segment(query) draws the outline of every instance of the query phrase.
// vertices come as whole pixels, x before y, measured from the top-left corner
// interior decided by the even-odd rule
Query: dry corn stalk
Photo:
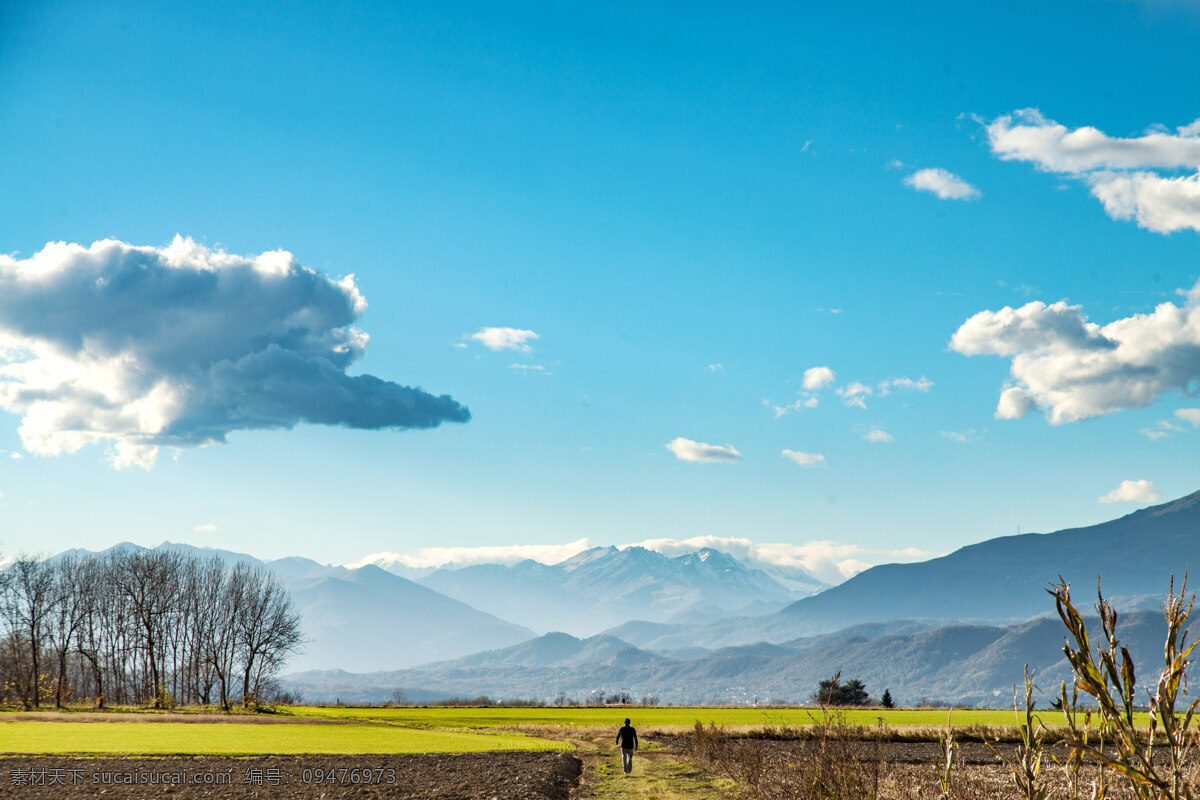
[[[1134,663],[1127,649],[1121,645],[1116,635],[1117,613],[1097,586],[1097,606],[1104,638],[1094,650],[1082,616],[1071,601],[1069,585],[1062,579],[1048,590],[1056,599],[1056,608],[1070,635],[1062,648],[1074,672],[1076,689],[1092,696],[1097,702],[1101,733],[1116,747],[1113,754],[1091,744],[1072,713],[1067,713],[1069,734],[1065,741],[1070,747],[1125,775],[1135,796],[1141,800],[1192,800],[1194,796],[1184,777],[1185,762],[1194,744],[1190,730],[1200,699],[1192,702],[1183,712],[1175,711],[1181,692],[1186,695],[1185,671],[1196,642],[1187,643],[1188,632],[1185,626],[1194,605],[1194,595],[1186,598],[1186,574],[1177,594],[1172,576],[1168,598],[1163,608],[1168,630],[1164,647],[1164,665],[1149,699],[1150,720],[1148,735],[1134,725],[1136,678]],[[1169,760],[1166,768],[1153,764],[1155,737],[1160,728]],[[1061,694],[1066,707],[1065,685]]]

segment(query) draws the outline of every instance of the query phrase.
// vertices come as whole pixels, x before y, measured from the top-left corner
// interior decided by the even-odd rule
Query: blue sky
[[[1200,17],[1193,3],[1108,1],[1102,3],[706,5],[187,3],[4,3],[0,25],[0,252],[9,254],[0,332],[13,338],[0,423],[1,554],[170,539],[276,557],[298,553],[329,562],[440,548],[733,537],[793,546],[805,558],[873,564],[908,548],[935,554],[996,535],[1090,524],[1196,490],[1197,399],[1185,393],[1200,372],[1184,294],[1197,283],[1196,100],[1187,89]],[[16,398],[13,365],[29,362],[29,342],[79,345],[71,358],[92,352],[73,311],[50,336],[42,322],[70,297],[12,279],[51,241],[83,246],[61,255],[65,275],[88,261],[106,283],[116,262],[79,254],[101,239],[162,252],[178,236],[245,261],[281,248],[322,276],[326,296],[349,274],[368,307],[328,313],[371,337],[328,380],[350,393],[347,408],[311,425],[315,400],[264,401],[270,371],[206,394],[205,425],[156,427],[111,397],[103,409],[56,377],[38,401]],[[111,356],[137,360],[140,379],[196,390],[181,359],[219,330],[177,325],[190,297],[130,293],[121,307],[80,295]],[[386,394],[415,386],[469,408],[470,421],[402,431],[403,415],[363,422],[365,374]],[[226,313],[219,333],[239,336],[263,307],[250,280]],[[136,448],[123,463],[115,447],[133,436],[162,447],[152,468]],[[834,378],[805,394],[805,371],[821,366]],[[507,340],[472,336],[489,327],[537,333]],[[1182,318],[1140,317],[1171,302]],[[79,429],[96,438],[71,452]],[[215,429],[225,444],[198,447]],[[147,367],[151,343],[166,354]]]

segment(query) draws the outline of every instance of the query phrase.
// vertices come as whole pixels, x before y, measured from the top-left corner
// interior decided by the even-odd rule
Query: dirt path
[[[571,793],[572,800],[615,800],[627,798],[638,800],[717,800],[728,796],[718,784],[673,752],[652,740],[643,741],[634,758],[632,774],[626,776],[622,770],[620,751],[609,737],[588,736],[569,739],[576,747],[575,755],[583,761],[583,771],[579,784]]]

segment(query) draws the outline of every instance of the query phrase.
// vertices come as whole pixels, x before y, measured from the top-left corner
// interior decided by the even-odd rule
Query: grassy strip
[[[579,728],[620,727],[625,717],[630,717],[639,729],[691,729],[697,721],[727,727],[761,728],[765,726],[807,726],[822,718],[819,710],[802,708],[690,707],[568,708],[492,707],[463,708],[289,707],[289,711],[298,715],[327,719],[369,720],[408,727],[467,729],[484,728],[519,728],[523,726],[567,726]],[[945,709],[845,709],[838,712],[845,724],[855,726],[875,726],[880,720],[891,729],[944,729],[949,715],[954,728],[986,727],[1001,728],[1014,725],[1016,721],[1012,710],[978,709],[959,709],[952,712]],[[1046,710],[1038,714],[1047,725],[1059,725],[1064,721],[1061,712]],[[1148,723],[1148,716],[1138,724]]]
[[[664,751],[662,746],[645,740],[634,758],[633,770],[630,775],[623,774],[620,754],[607,734],[599,737],[586,737],[576,741],[576,754],[584,760],[584,769],[578,793],[579,798],[590,800],[724,800],[737,785],[731,780],[714,777],[682,758]]]
[[[570,750],[570,744],[514,734],[487,734],[423,730],[373,725],[304,725],[204,724],[115,722],[111,723],[0,721],[0,753],[249,755],[254,754],[354,754],[472,752],[499,750]]]

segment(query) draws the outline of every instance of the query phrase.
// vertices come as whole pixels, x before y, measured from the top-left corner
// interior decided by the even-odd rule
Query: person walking
[[[619,729],[616,740],[621,749],[623,770],[626,775],[630,774],[632,770],[632,765],[633,753],[638,747],[638,741],[636,729],[631,726],[629,718],[626,718],[623,727]]]

